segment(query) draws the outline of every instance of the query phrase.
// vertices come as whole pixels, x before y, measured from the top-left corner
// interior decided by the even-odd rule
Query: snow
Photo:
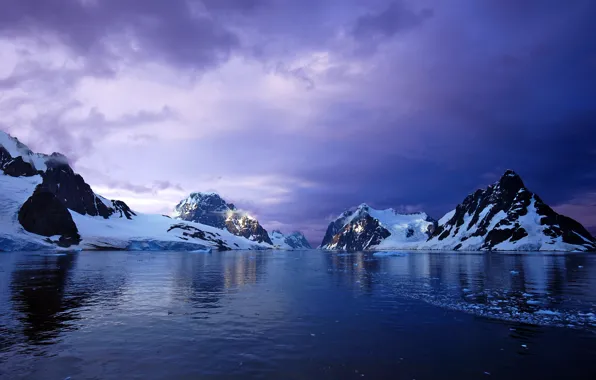
[[[517,217],[516,221],[529,235],[517,241],[508,240],[494,246],[492,250],[499,251],[553,251],[564,252],[585,250],[580,246],[564,243],[561,237],[553,238],[546,235],[543,231],[550,226],[540,224],[542,216],[538,214],[536,207],[536,200],[533,195],[527,209],[527,213]],[[464,214],[464,224],[455,232],[456,227],[448,226],[449,237],[439,241],[438,236],[426,242],[421,243],[417,248],[427,250],[453,250],[457,246],[460,251],[476,251],[481,250],[488,232],[494,229],[510,229],[513,225],[504,225],[497,227],[498,223],[507,217],[507,213],[502,210],[493,216],[487,228],[487,234],[472,237],[483,220],[490,212],[492,205],[481,211],[478,222],[468,230],[469,224],[474,214]],[[453,210],[440,219],[439,225],[445,225],[453,216]],[[524,193],[520,190],[519,194]]]
[[[44,154],[33,153],[27,146],[23,144],[17,139],[2,131],[0,131],[0,146],[3,146],[13,158],[22,157],[24,161],[29,163],[33,165],[37,170],[45,171],[47,169],[46,162],[48,156]]]
[[[424,213],[401,214],[390,208],[383,210],[374,209],[366,204],[361,204],[352,214],[342,213],[338,220],[344,219],[342,228],[348,225],[363,216],[367,214],[378,221],[380,225],[389,231],[391,235],[375,246],[368,246],[368,250],[388,250],[415,249],[422,242],[428,239],[427,229],[434,223],[428,221],[428,216]],[[359,233],[365,232],[363,226],[357,224],[354,228],[354,232]],[[329,246],[325,249],[336,249],[339,247]],[[407,235],[411,232],[411,236]]]
[[[478,227],[488,216],[493,206],[491,205],[480,212],[478,222],[472,226],[468,226],[475,214],[464,214],[464,222],[459,228],[456,234],[453,234],[455,227],[451,225],[449,231],[450,235],[446,239],[440,240],[436,237],[419,245],[419,249],[440,250],[452,250],[460,244],[460,251],[476,251],[481,248],[485,240],[485,236],[471,236],[477,231]],[[507,216],[504,211],[500,211],[493,216],[487,228],[487,232],[491,230],[503,219]],[[443,217],[440,221],[448,221],[453,217],[448,215],[450,215],[453,211]]]
[[[532,196],[530,205],[527,208],[527,213],[518,217],[517,221],[520,225],[520,227],[525,229],[529,235],[517,241],[512,241],[508,240],[496,245],[493,249],[503,251],[559,251],[563,252],[568,251],[576,251],[581,250],[578,246],[562,242],[562,237],[554,238],[545,235],[544,230],[549,227],[540,223],[542,216],[538,214],[535,204],[537,200]]]
[[[181,229],[168,230],[174,225],[188,226],[205,232],[214,234],[216,239],[222,239],[230,248],[243,249],[262,249],[271,248],[267,245],[256,243],[217,228],[197,223],[174,220],[165,216],[139,213],[132,221],[125,218],[113,218],[107,219],[79,214],[71,210],[72,216],[79,230],[82,240],[80,247],[84,249],[95,249],[99,247],[133,250],[190,250],[195,251],[199,250],[206,251],[217,248],[217,244],[212,241],[189,237],[185,237]]]
[[[106,249],[151,250],[175,250],[208,251],[218,248],[216,242],[184,236],[182,229],[175,229],[168,231],[173,225],[187,226],[192,229],[198,230],[213,234],[213,240],[220,239],[232,249],[263,249],[272,248],[268,245],[256,243],[234,235],[226,231],[197,223],[174,220],[161,215],[143,214],[139,213],[133,220],[116,217],[107,219],[70,212],[82,238],[80,245],[71,247],[78,250],[85,250],[101,248]],[[25,177],[13,177],[5,175],[0,172],[0,251],[45,250],[62,250],[50,242],[56,241],[57,237],[48,238],[30,233],[24,230],[18,221],[18,212],[22,206],[33,193],[37,185],[41,184],[42,180],[41,176]],[[103,203],[112,207],[111,202],[102,196],[97,196]]]
[[[104,197],[96,194],[96,196],[106,207],[110,208],[114,208],[113,202]]]
[[[454,209],[443,216],[438,222],[439,225],[443,225],[445,224],[453,218],[456,212],[456,210]]]
[[[31,177],[19,177],[17,178],[5,175],[0,171],[0,251],[32,250],[47,249],[53,246],[45,241],[45,237],[41,237],[27,232],[22,228],[18,221],[18,213],[22,205],[33,193],[37,185],[41,184],[42,180],[39,175]]]
[[[269,237],[273,244],[276,249],[285,250],[301,250],[310,249],[310,247],[305,247],[300,244],[298,234],[302,235],[298,232],[289,235],[285,235],[279,231],[275,230],[269,233]],[[287,242],[292,242],[292,245],[291,245]]]

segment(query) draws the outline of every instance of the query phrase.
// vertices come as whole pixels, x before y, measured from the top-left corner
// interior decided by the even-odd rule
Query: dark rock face
[[[393,234],[395,239],[393,245],[423,243],[432,233],[436,226],[437,222],[423,213],[401,214],[392,209],[382,210],[376,210],[362,203],[355,211],[348,210],[329,225],[327,231],[320,248],[330,250],[338,250],[355,251],[368,249],[378,245]]]
[[[380,225],[379,221],[367,214],[354,222],[346,225],[334,235],[327,247],[331,249],[351,251],[358,251],[367,249],[368,247],[380,244],[382,240],[392,235],[389,231]]]
[[[200,223],[222,229],[226,229],[226,220],[229,213],[236,211],[235,205],[225,202],[218,194],[212,193],[192,193],[189,197],[182,201],[174,208],[178,219]]]
[[[54,194],[39,187],[38,187],[34,193],[23,205],[19,211],[18,215],[18,219],[20,223],[26,231],[36,234],[49,237],[59,235],[61,236],[59,244],[64,246],[68,246],[80,243],[80,237],[76,226],[68,209],[57,198]]]
[[[325,235],[321,244],[321,247],[324,247],[332,243],[335,236],[343,229],[346,219],[352,215],[353,215],[354,211],[346,211],[338,218],[334,221],[330,223],[328,227]]]
[[[189,197],[180,202],[176,207],[174,212],[177,218],[182,220],[200,223],[222,229],[226,229],[234,235],[241,236],[260,243],[265,243],[272,244],[267,231],[261,226],[257,220],[249,217],[236,209],[232,203],[228,203],[217,194],[213,193],[192,193]]]
[[[297,231],[296,231],[285,237],[285,241],[291,248],[296,249],[310,249],[312,248],[310,244],[306,238],[301,232]]]
[[[5,164],[12,159],[12,157],[6,149],[2,146],[0,146],[0,167],[3,167],[4,165]]]
[[[4,147],[0,146],[0,169],[7,175],[14,177],[26,176],[27,177],[33,176],[39,174],[37,170],[29,163],[24,161],[22,157],[12,158],[8,151]]]
[[[107,218],[115,211],[105,205],[95,194],[82,177],[74,172],[71,167],[62,160],[55,159],[47,162],[48,169],[42,175],[43,179],[42,188],[46,191],[53,193],[67,208],[83,215],[100,216]],[[58,158],[57,154],[51,157]]]
[[[19,176],[30,177],[39,174],[39,173],[30,163],[26,162],[20,157],[16,157],[10,161],[5,164],[2,168],[5,174],[14,177],[21,177]]]
[[[494,250],[500,244],[506,242],[515,243],[529,236],[530,232],[523,228],[522,223],[545,227],[540,233],[551,239],[547,239],[546,244],[555,245],[558,238],[565,243],[576,245],[581,249],[588,250],[596,250],[596,243],[594,239],[584,227],[572,219],[558,214],[543,202],[538,196],[527,189],[522,180],[515,172],[508,170],[498,182],[483,190],[478,190],[467,197],[461,204],[457,206],[452,217],[443,224],[437,227],[431,239],[440,241],[455,240],[451,244],[455,243],[454,249],[458,249],[465,245],[466,240],[476,237],[484,237],[484,242],[477,248],[484,250]],[[528,218],[536,219],[528,222]],[[459,240],[463,244],[457,244]]]
[[[127,219],[132,219],[132,216],[136,216],[136,213],[133,212],[126,203],[123,202],[118,200],[114,200],[112,201],[113,207],[113,214],[119,214],[120,219],[121,218],[125,217]]]
[[[245,215],[242,215],[235,213],[226,220],[226,229],[234,235],[241,236],[253,241],[273,245],[268,233],[259,223],[256,219],[253,219]]]
[[[207,241],[210,241],[216,243],[219,251],[225,251],[233,249],[225,242],[221,239],[219,234],[201,230],[201,229],[181,223],[170,226],[168,232],[175,230],[182,230],[183,240],[196,239]]]

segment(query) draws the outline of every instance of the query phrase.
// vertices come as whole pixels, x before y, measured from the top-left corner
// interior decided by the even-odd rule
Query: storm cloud
[[[214,190],[259,217],[267,228],[302,229],[317,244],[330,218],[361,202],[408,211],[423,210],[438,219],[475,189],[495,181],[508,167],[520,173],[528,186],[554,207],[593,228],[596,207],[593,202],[596,182],[596,50],[594,43],[596,4],[592,0],[552,1],[456,1],[256,0],[197,1],[124,0],[3,0],[0,24],[0,88],[0,126],[41,152],[63,151],[91,184],[115,197],[121,190],[136,209],[161,212],[174,206],[176,198],[189,191]],[[170,192],[158,203],[152,195]]]

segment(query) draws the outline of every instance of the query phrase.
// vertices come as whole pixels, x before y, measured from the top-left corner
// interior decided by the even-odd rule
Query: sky
[[[312,242],[319,243],[330,220],[346,209],[364,202],[376,208],[392,207],[403,212],[424,211],[437,219],[461,202],[466,195],[497,180],[507,168],[519,172],[526,184],[550,205],[596,231],[596,22],[595,0],[448,0],[97,0],[0,0],[0,127],[39,152],[62,152],[96,192],[113,199],[122,199],[138,211],[167,213],[191,191],[215,191],[259,219],[266,229],[302,230]]]

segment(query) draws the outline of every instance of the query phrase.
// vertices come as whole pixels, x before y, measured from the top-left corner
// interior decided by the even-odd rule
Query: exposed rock
[[[69,209],[83,215],[100,216],[108,218],[114,211],[100,200],[81,176],[75,173],[70,166],[57,156],[53,155],[53,159],[47,162],[48,169],[42,175],[43,179],[42,188],[47,191],[52,193]]]
[[[127,219],[132,219],[132,216],[136,216],[137,214],[132,211],[127,204],[122,201],[117,200],[113,200],[112,202],[113,206],[113,213],[116,214],[118,213],[120,218],[124,217]]]
[[[14,177],[26,176],[27,177],[33,176],[38,174],[38,171],[29,163],[24,161],[22,157],[17,157],[13,158],[6,149],[2,146],[0,146],[0,169],[7,175]]]
[[[221,239],[219,234],[214,233],[202,230],[198,228],[187,224],[179,223],[171,226],[168,230],[168,232],[175,230],[181,230],[184,237],[209,241],[216,243],[219,251],[225,251],[233,249]]]
[[[26,231],[39,235],[50,237],[60,235],[59,245],[68,246],[80,243],[80,237],[76,226],[68,209],[57,198],[54,194],[39,187],[38,187],[31,197],[25,202],[19,211],[18,216],[19,222]]]
[[[377,210],[363,203],[353,211],[349,210],[341,214],[335,221],[331,222],[321,245],[321,249],[356,251],[370,249],[389,249],[416,248],[417,244],[421,243],[427,240],[436,226],[436,222],[424,213],[402,214],[392,209],[382,210]]]
[[[244,237],[256,242],[272,244],[267,231],[260,225],[258,221],[239,210],[232,203],[228,203],[215,193],[204,193],[197,192],[189,194],[191,195],[180,202],[175,208],[173,216],[177,219],[199,223],[222,229],[226,229],[230,232],[235,235]]]
[[[508,169],[499,181],[483,190],[478,190],[464,199],[464,201],[443,218],[426,246],[432,248],[482,250],[596,250],[596,243],[588,231],[580,224],[572,219],[558,214],[543,202],[541,198],[527,189],[519,175]]]
[[[217,193],[204,193],[197,192],[189,194],[191,195],[180,202],[175,208],[174,213],[174,217],[181,220],[191,221],[211,226],[222,229],[226,229],[226,220],[229,214],[237,211],[235,205],[225,202]]]
[[[380,244],[382,240],[390,236],[390,232],[380,224],[378,220],[369,215],[365,215],[355,221],[344,226],[338,233],[334,235],[327,249],[332,249],[352,251],[357,251],[364,250],[372,246]]]
[[[298,231],[293,232],[286,236],[280,230],[275,230],[270,233],[270,238],[273,244],[276,248],[283,249],[295,250],[304,249],[312,249],[310,244],[302,233]]]
[[[335,220],[330,223],[328,227],[325,235],[321,244],[321,248],[327,246],[331,244],[334,238],[345,226],[345,222],[348,218],[354,214],[354,211],[348,210],[343,213]]]
[[[228,231],[235,235],[244,237],[250,240],[262,243],[273,244],[266,230],[261,226],[257,220],[246,215],[242,215],[238,213],[233,213],[227,217],[225,224]]]

